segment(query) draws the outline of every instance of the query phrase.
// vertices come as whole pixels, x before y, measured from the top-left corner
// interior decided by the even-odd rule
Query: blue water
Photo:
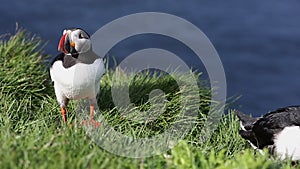
[[[217,50],[223,63],[226,74],[228,89],[228,96],[242,96],[232,107],[237,108],[242,111],[256,115],[260,115],[280,107],[291,105],[300,104],[300,18],[300,1],[296,0],[285,1],[279,0],[253,0],[249,1],[233,0],[202,0],[192,0],[175,2],[174,0],[168,0],[160,1],[156,0],[140,1],[136,0],[128,1],[121,0],[107,1],[98,1],[92,0],[78,1],[74,0],[70,1],[40,1],[34,0],[20,1],[12,0],[8,1],[2,0],[0,7],[0,34],[14,32],[16,21],[19,26],[35,33],[48,43],[44,51],[52,55],[57,54],[57,44],[63,29],[69,27],[81,27],[91,34],[107,23],[122,16],[138,12],[152,11],[169,13],[184,18],[199,27],[209,38]],[[193,63],[195,58],[188,48],[179,43],[167,38],[151,36],[140,36],[119,44],[109,54],[121,58],[134,51],[148,47],[158,47],[170,50],[185,59],[186,62]],[[198,66],[200,71],[204,69],[201,64],[192,66]]]

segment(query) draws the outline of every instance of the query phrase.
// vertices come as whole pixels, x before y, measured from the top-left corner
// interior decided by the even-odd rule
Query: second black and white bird
[[[245,139],[251,144],[253,148],[260,150],[267,148],[271,154],[279,156],[281,160],[289,158],[294,161],[300,160],[300,106],[291,106],[289,107],[281,108],[271,112],[261,117],[255,118],[249,116],[237,111],[236,113],[239,119],[240,119],[241,129],[239,132],[241,136]]]

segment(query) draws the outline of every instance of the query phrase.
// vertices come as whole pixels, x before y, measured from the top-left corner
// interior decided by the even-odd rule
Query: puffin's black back
[[[270,128],[279,128],[283,129],[284,127],[291,126],[300,126],[300,106],[288,106],[290,107],[281,108],[267,114],[262,117],[261,121],[266,121],[266,125]]]

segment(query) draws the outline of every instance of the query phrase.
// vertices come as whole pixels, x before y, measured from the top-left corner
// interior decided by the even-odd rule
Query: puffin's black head
[[[83,30],[79,28],[74,28],[76,29],[67,29],[63,31],[63,34],[61,38],[60,39],[58,47],[58,51],[60,51],[66,54],[78,55],[78,54],[86,52],[90,50],[91,50],[91,42],[89,34]]]

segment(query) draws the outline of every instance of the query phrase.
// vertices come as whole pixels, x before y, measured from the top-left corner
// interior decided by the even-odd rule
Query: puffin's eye
[[[85,38],[83,39],[88,39],[88,35],[87,37],[84,33],[80,33],[79,35],[79,39]]]
[[[82,39],[83,37],[81,32],[79,35],[79,39]]]

